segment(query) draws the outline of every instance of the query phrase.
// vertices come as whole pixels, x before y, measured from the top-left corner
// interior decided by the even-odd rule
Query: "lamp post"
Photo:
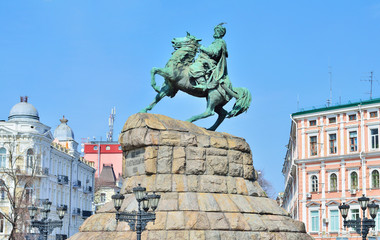
[[[46,199],[42,201],[42,209],[39,210],[42,214],[42,219],[40,220],[33,220],[36,216],[38,209],[38,208],[34,206],[28,207],[28,209],[30,216],[32,220],[31,223],[31,227],[34,228],[38,228],[39,231],[42,236],[43,234],[43,239],[46,240],[48,239],[48,235],[51,234],[54,229],[59,227],[62,228],[63,224],[62,220],[67,210],[64,206],[61,206],[57,208],[57,216],[58,214],[60,220],[56,220],[52,221],[51,219],[47,220],[50,209],[52,203],[47,199]]]
[[[131,230],[137,232],[137,240],[141,240],[141,234],[145,229],[147,223],[151,221],[154,222],[156,218],[155,211],[158,205],[161,196],[154,193],[149,195],[146,192],[146,188],[142,187],[139,183],[137,187],[133,188],[133,192],[138,203],[138,211],[126,212],[119,212],[123,201],[125,197],[122,194],[118,193],[112,196],[113,203],[116,210],[117,211],[116,216],[116,221],[124,221],[128,223]],[[147,212],[151,208],[153,212]]]
[[[369,204],[369,198],[365,197],[364,193],[363,196],[359,198],[358,199],[361,208],[363,212],[363,218],[362,220],[359,218],[355,220],[346,220],[350,206],[344,203],[339,206],[339,209],[341,214],[344,219],[344,227],[348,227],[355,228],[355,229],[357,233],[362,235],[362,239],[365,240],[368,234],[370,228],[374,228],[376,226],[374,218],[376,218],[378,210],[379,210],[379,205],[373,202]],[[373,219],[367,219],[369,218],[365,217],[365,212],[368,207],[370,215]]]

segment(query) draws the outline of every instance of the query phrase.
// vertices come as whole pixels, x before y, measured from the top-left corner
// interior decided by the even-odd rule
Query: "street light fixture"
[[[35,220],[38,209],[37,207],[33,206],[28,207],[28,209],[30,216],[32,220],[31,223],[31,227],[34,228],[38,228],[38,229],[44,240],[48,240],[48,235],[51,234],[55,227],[56,228],[62,228],[63,224],[62,220],[67,210],[67,208],[63,206],[57,207],[57,214],[60,219],[61,220],[56,220],[52,221],[51,219],[47,220],[50,209],[52,203],[47,199],[46,199],[42,201],[42,209],[39,210],[42,214],[42,219],[40,220]]]
[[[113,203],[116,210],[117,211],[116,216],[116,221],[124,221],[128,223],[132,231],[136,231],[137,235],[137,240],[141,240],[141,235],[142,231],[144,231],[146,226],[148,222],[154,222],[156,218],[155,210],[157,209],[159,201],[161,196],[154,193],[149,195],[146,192],[146,188],[142,187],[139,183],[137,187],[133,188],[133,192],[138,203],[138,211],[126,212],[119,212],[123,201],[125,197],[122,194],[118,193],[112,196]],[[148,212],[150,208],[153,212]]]
[[[374,203],[374,200],[373,202],[369,204],[369,198],[365,197],[364,193],[363,196],[359,198],[358,199],[360,205],[363,212],[363,221],[359,218],[355,220],[346,220],[350,206],[344,203],[339,206],[339,209],[344,220],[344,227],[348,227],[355,228],[355,229],[357,233],[362,235],[362,239],[365,240],[368,234],[370,228],[374,228],[376,226],[374,218],[376,218],[378,210],[379,210],[379,205]],[[365,212],[367,208],[368,207],[370,215],[372,219],[368,219],[365,215]]]

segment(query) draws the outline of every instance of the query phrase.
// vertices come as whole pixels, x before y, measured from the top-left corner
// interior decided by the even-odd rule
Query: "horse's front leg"
[[[207,102],[207,106],[206,110],[202,114],[196,115],[192,117],[185,121],[192,122],[196,121],[200,119],[206,118],[215,114],[214,110],[215,108],[214,102],[209,98],[208,98]]]
[[[167,78],[171,78],[171,76],[169,70],[166,68],[159,68],[153,67],[151,71],[151,85],[157,93],[160,93],[161,89],[157,86],[155,79],[155,75],[157,74],[161,76],[166,79]]]
[[[154,101],[147,107],[141,110],[140,113],[146,113],[148,111],[152,110],[152,109],[160,100],[166,96],[167,96],[167,92],[163,89],[162,88],[160,92],[159,90],[159,92],[156,96]]]

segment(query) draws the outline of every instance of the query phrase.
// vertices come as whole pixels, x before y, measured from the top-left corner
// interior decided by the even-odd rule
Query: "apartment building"
[[[285,188],[281,205],[295,218],[304,222],[308,233],[316,239],[335,239],[340,236],[346,239],[362,239],[359,235],[355,233],[354,229],[345,229],[338,207],[343,202],[348,203],[350,207],[349,219],[363,218],[357,198],[364,194],[376,203],[380,203],[380,186],[379,182],[380,164],[379,134],[380,122],[379,114],[380,104],[380,99],[363,101],[297,112],[291,115],[291,122],[290,135],[282,171],[285,178]],[[369,236],[380,236],[380,214],[376,219],[376,228],[371,231]]]
[[[69,237],[77,232],[84,219],[92,215],[92,206],[95,170],[92,163],[86,161],[82,158],[77,150],[78,143],[74,139],[74,134],[72,130],[67,124],[68,120],[63,117],[58,127],[54,131],[53,135],[50,127],[40,122],[39,114],[35,107],[29,103],[26,97],[12,107],[7,121],[0,121],[0,174],[3,184],[11,184],[8,173],[11,168],[16,168],[16,175],[24,179],[33,178],[27,190],[25,206],[38,203],[42,199],[49,199],[52,203],[49,219],[58,220],[56,208],[62,205],[67,206],[67,213],[63,220],[63,229],[55,229],[49,239],[55,239],[56,233],[63,238]],[[10,201],[4,188],[0,188],[0,213],[7,214],[11,214]],[[0,239],[8,239],[12,227],[4,216],[0,214]],[[39,230],[27,228],[19,230],[24,234],[37,234]],[[17,186],[6,185],[13,188]]]

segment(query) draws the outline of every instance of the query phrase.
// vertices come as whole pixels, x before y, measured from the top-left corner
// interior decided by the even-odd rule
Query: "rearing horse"
[[[215,131],[225,118],[228,118],[236,116],[244,112],[249,108],[251,100],[251,95],[247,88],[233,88],[228,78],[228,76],[217,84],[216,88],[203,90],[195,87],[196,83],[196,79],[189,78],[189,67],[194,61],[197,52],[199,48],[199,42],[201,40],[187,33],[187,36],[182,38],[175,38],[172,40],[173,46],[175,50],[164,68],[152,68],[151,73],[151,85],[158,94],[156,95],[155,100],[147,107],[140,112],[146,112],[150,110],[165,96],[174,97],[179,90],[183,91],[195,97],[203,97],[207,99],[207,106],[206,111],[201,114],[194,116],[187,120],[187,121],[191,122],[211,116],[215,114],[215,111],[218,114],[218,118],[214,124],[208,130]],[[237,98],[232,111],[228,112],[222,107],[230,101],[232,97]],[[155,77],[156,74],[161,75],[165,80],[160,89],[156,84]]]

